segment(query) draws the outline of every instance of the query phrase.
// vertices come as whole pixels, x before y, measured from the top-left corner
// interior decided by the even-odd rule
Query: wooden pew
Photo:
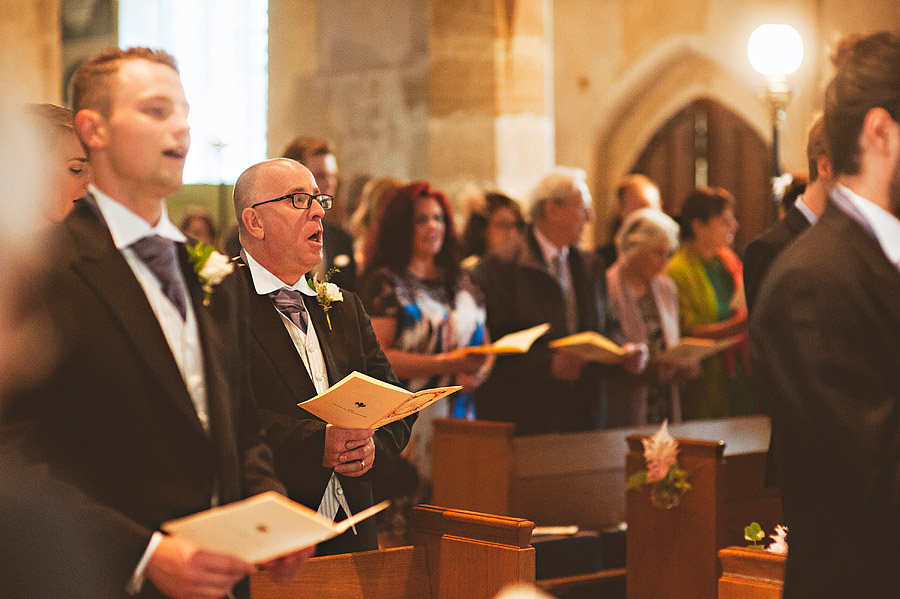
[[[412,525],[413,546],[409,546],[361,553],[312,558],[297,578],[289,583],[274,583],[264,571],[251,577],[251,595],[254,599],[487,599],[494,596],[502,587],[512,583],[535,583],[534,549],[530,545],[534,524],[526,520],[444,508],[428,505],[413,508]]]
[[[718,584],[718,599],[781,599],[782,595],[786,557],[782,555],[763,551],[747,549],[742,547],[729,547],[719,551],[719,557],[722,567],[722,574]]]
[[[656,432],[657,426],[563,434],[515,436],[512,423],[453,420],[437,420],[432,443],[433,501],[459,508],[523,517],[541,525],[577,525],[583,529],[601,531],[627,520],[627,570],[592,572],[567,580],[547,579],[540,586],[554,593],[568,585],[596,583],[599,577],[627,577],[628,597],[656,597],[660,588],[668,589],[677,578],[667,578],[640,556],[659,555],[676,546],[668,539],[661,543],[657,534],[643,532],[636,515],[626,514],[626,455],[631,442],[633,449],[631,472],[645,468],[638,433],[646,435]],[[692,597],[714,597],[718,574],[717,549],[743,542],[743,527],[756,520],[768,531],[781,519],[779,493],[763,486],[766,453],[769,437],[769,419],[764,416],[698,421],[670,425],[669,431],[674,437],[713,440],[683,447],[682,455],[693,473],[693,461],[702,458],[703,463],[686,504],[691,509],[703,505],[688,518],[679,518],[667,533],[691,546],[666,572],[672,576],[679,567],[695,573],[689,588],[703,590]],[[650,522],[666,516],[650,513]],[[649,577],[656,581],[649,585],[641,585]],[[682,515],[687,511],[680,508],[672,511]]]
[[[688,471],[692,488],[682,496],[680,505],[669,510],[654,507],[650,500],[651,484],[627,493],[626,514],[628,525],[626,548],[627,555],[626,586],[629,599],[657,598],[661,589],[666,589],[666,596],[673,599],[705,597],[715,598],[719,575],[718,550],[728,546],[743,543],[743,528],[753,521],[757,521],[769,532],[781,521],[781,505],[778,491],[764,487],[765,450],[726,456],[727,443],[720,441],[695,440],[679,438],[679,465]],[[627,475],[646,469],[641,440],[643,436],[633,435],[628,437]]]
[[[433,500],[437,505],[526,518],[540,525],[575,525],[592,530],[601,530],[625,521],[625,469],[628,435],[651,434],[659,427],[653,426],[576,433],[516,436],[512,423],[456,420],[436,420],[432,444]],[[743,462],[749,476],[759,472],[759,463],[736,456],[767,451],[770,423],[766,415],[716,420],[696,421],[670,425],[670,433],[676,437],[726,441],[725,453],[730,461]]]

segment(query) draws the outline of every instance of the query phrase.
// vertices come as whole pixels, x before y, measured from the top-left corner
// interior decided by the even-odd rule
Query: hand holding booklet
[[[353,525],[385,509],[389,505],[386,501],[362,511],[340,522],[335,522],[298,503],[273,491],[268,491],[240,501],[163,523],[161,528],[164,532],[187,541],[204,550],[234,556],[254,564],[263,563],[324,541],[343,533]]]
[[[507,334],[501,337],[491,344],[479,346],[473,346],[465,348],[467,352],[476,353],[483,353],[500,355],[507,354],[516,354],[527,353],[533,343],[550,329],[550,323],[544,323],[537,326]]]
[[[356,429],[375,429],[417,412],[438,400],[462,388],[460,385],[422,390],[414,393],[358,372],[354,371],[324,392],[306,401],[299,403],[298,406],[336,427]]]

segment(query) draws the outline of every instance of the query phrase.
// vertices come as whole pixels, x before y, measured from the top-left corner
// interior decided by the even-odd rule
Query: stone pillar
[[[428,170],[432,181],[443,189],[453,190],[468,182],[493,185],[522,198],[553,163],[553,145],[552,100],[550,91],[550,4],[545,0],[468,0],[457,2],[436,2],[432,4],[429,34],[428,113]]]
[[[60,0],[34,0],[27,2],[16,0],[0,0],[0,41],[0,86],[3,90],[3,102],[13,104],[28,102],[47,102],[60,104],[61,100],[60,7]]]

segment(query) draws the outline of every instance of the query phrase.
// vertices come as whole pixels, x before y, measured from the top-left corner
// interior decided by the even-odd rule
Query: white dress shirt
[[[900,219],[873,202],[862,197],[843,185],[838,184],[836,191],[852,203],[869,225],[875,237],[889,261],[900,270]]]
[[[189,297],[185,297],[186,316],[183,321],[177,309],[165,295],[158,279],[129,246],[145,237],[156,235],[182,243],[187,239],[169,220],[165,203],[162,204],[162,213],[158,223],[154,227],[142,218],[92,185],[89,189],[113,239],[115,246],[122,254],[140,285],[161,328],[183,379],[204,431],[209,432],[209,423],[203,357],[196,317]],[[157,531],[152,537],[134,572],[126,590],[131,594],[137,594],[143,586],[146,567],[163,537],[162,533]],[[211,507],[217,503],[215,491],[211,501]]]
[[[796,199],[795,204],[796,207],[811,225],[816,223],[818,220],[818,216],[807,206],[803,200],[803,196],[801,195]]]
[[[311,318],[307,318],[307,328],[306,333],[273,305],[273,308],[279,315],[313,383],[317,393],[322,393],[330,387],[323,353]],[[244,248],[241,255],[250,271],[255,291],[259,295],[267,295],[286,287],[312,297],[317,293],[308,285],[306,275],[289,286],[260,264]],[[337,514],[339,507],[343,508],[347,518],[352,515],[339,480],[334,472],[332,473],[318,508],[318,513],[332,520]],[[351,528],[356,535],[355,525]]]
[[[552,276],[557,280],[560,286],[564,302],[565,315],[567,334],[572,334],[578,331],[578,318],[576,301],[569,264],[569,247],[558,248],[544,236],[538,228],[534,227],[533,232]]]

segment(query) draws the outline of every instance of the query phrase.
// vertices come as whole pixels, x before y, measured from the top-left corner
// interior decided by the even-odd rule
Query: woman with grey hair
[[[634,426],[661,422],[666,417],[671,423],[682,420],[677,381],[696,374],[697,365],[687,368],[652,360],[654,356],[677,344],[680,337],[677,290],[673,281],[663,272],[671,255],[678,246],[679,225],[660,210],[647,208],[632,213],[623,223],[615,239],[619,259],[606,271],[610,309],[621,325],[622,337],[616,342],[647,343],[651,361],[646,371],[639,377],[622,372],[610,385],[609,427]]]

